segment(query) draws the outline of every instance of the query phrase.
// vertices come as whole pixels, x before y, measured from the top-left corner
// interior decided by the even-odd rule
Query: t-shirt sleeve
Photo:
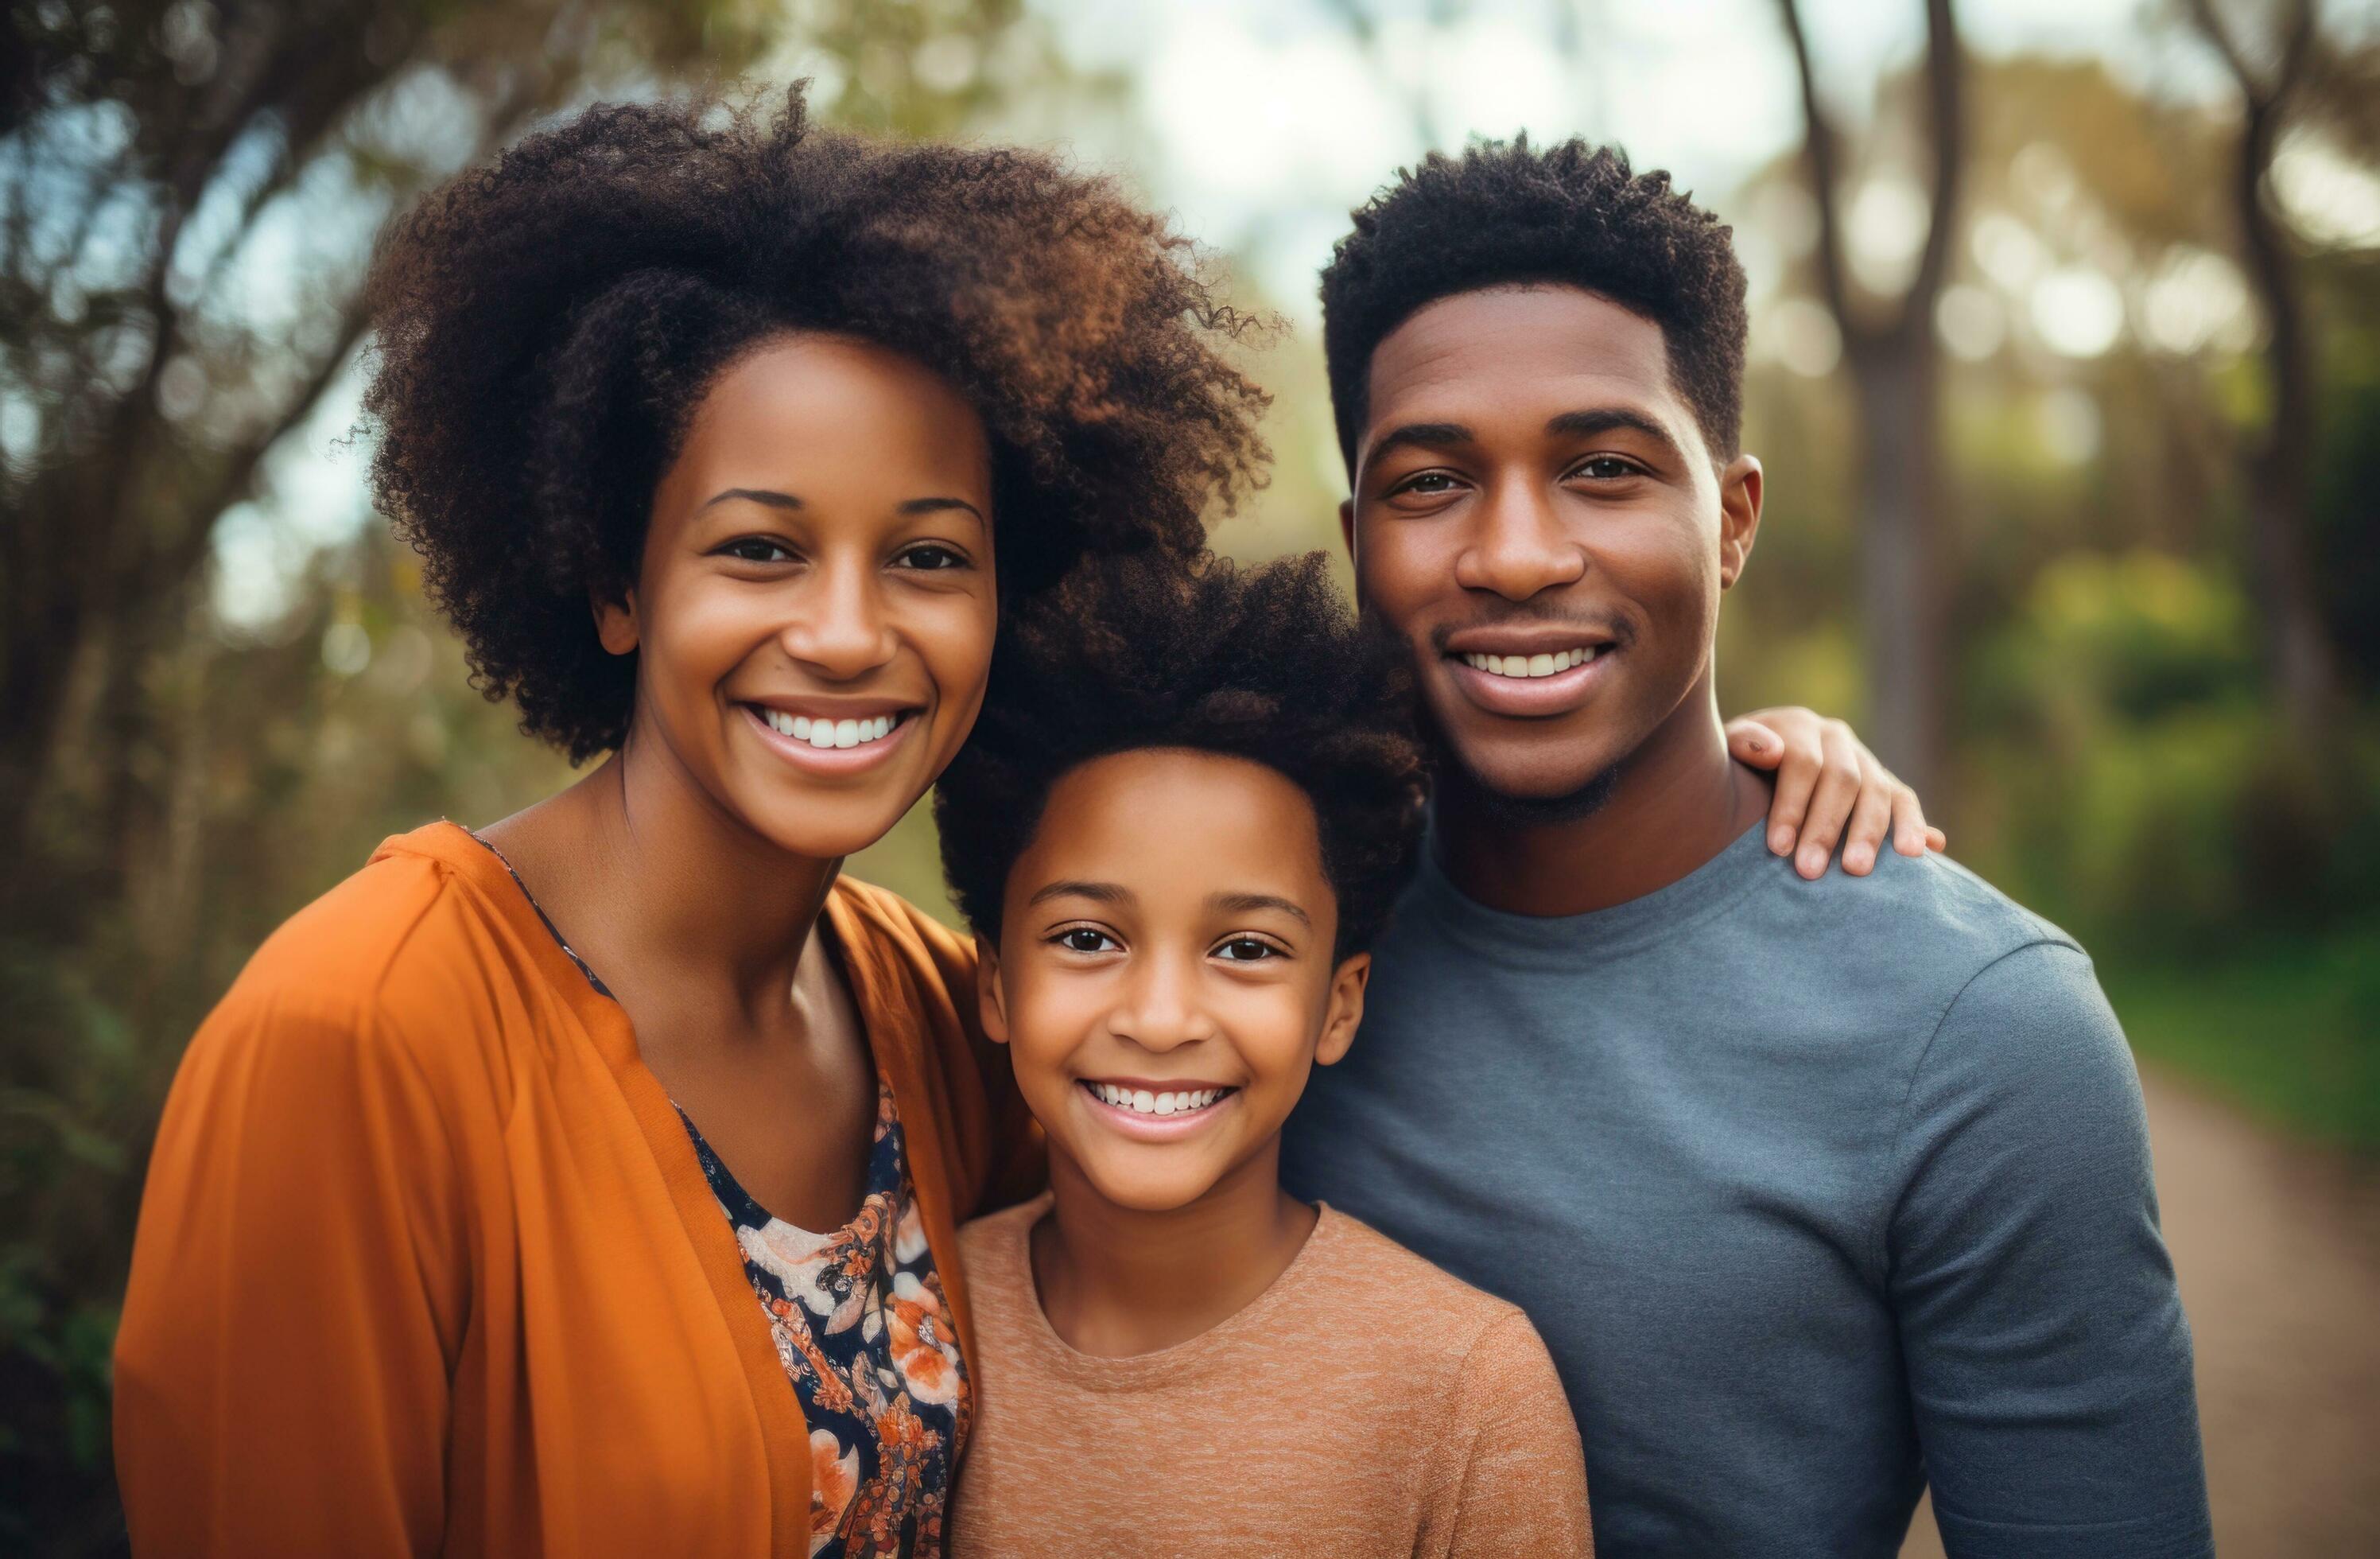
[[[1900,1194],[1884,1232],[1886,1272],[1900,1333],[1914,1419],[1945,1547],[1952,1556],[2173,1556],[2212,1553],[2188,1327],[2159,1226],[2142,1096],[2126,1040],[2080,950],[2046,941],[2010,952],[1974,977],[1949,1007],[1914,1072],[1900,1133]]]
[[[1518,1554],[1558,1556],[1593,1553],[1585,1468],[1577,1428],[1550,1356],[1526,1317],[1515,1310],[1500,1317],[1472,1346],[1461,1368],[1451,1411],[1436,1454],[1419,1553],[1465,1559]]]
[[[237,988],[195,1038],[171,1093],[150,1166],[115,1355],[115,1439],[124,1506],[136,1550],[199,1555],[331,1553],[373,1556],[434,1553],[443,1540],[450,1361],[468,1295],[454,1158],[431,1090],[408,1054],[334,998]]]

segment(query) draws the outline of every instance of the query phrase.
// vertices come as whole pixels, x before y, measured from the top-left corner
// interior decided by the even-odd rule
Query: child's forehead
[[[1094,860],[1119,879],[1148,875],[1174,880],[1253,873],[1329,890],[1320,874],[1319,825],[1315,805],[1305,790],[1276,769],[1245,756],[1177,747],[1148,747],[1105,754],[1071,768],[1053,784],[1033,844],[1016,864],[1019,870],[1075,871]]]

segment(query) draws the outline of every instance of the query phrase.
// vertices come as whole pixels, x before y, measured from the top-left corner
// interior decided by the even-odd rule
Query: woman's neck
[[[1051,1153],[1052,1213],[1030,1232],[1031,1265],[1045,1315],[1059,1336],[1078,1352],[1109,1358],[1151,1353],[1189,1341],[1236,1315],[1266,1291],[1293,1262],[1317,1225],[1318,1212],[1283,1192],[1278,1181],[1278,1136],[1261,1152],[1231,1172],[1200,1198],[1178,1209],[1152,1212],[1123,1207],[1104,1197],[1062,1151]]]
[[[632,734],[621,749],[577,785],[482,832],[516,870],[549,916],[607,983],[727,985],[739,1005],[755,1013],[783,1005],[842,862],[792,856],[721,810],[661,742]]]

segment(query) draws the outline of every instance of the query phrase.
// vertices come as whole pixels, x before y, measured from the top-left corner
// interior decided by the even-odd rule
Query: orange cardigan
[[[115,1358],[115,1448],[130,1536],[142,1553],[250,1555],[489,1553],[748,1558],[808,1553],[810,1449],[799,1406],[687,1135],[617,1005],[589,986],[497,858],[455,824],[435,824],[385,842],[364,869],[293,919],[264,944],[192,1042],[169,1097],[150,1169]],[[998,1050],[974,1029],[972,948],[892,895],[845,880],[832,889],[826,913],[853,994],[903,1119],[920,1211],[965,1345],[968,1313],[953,1229],[977,1210],[1026,1194],[1038,1171],[1038,1142]]]

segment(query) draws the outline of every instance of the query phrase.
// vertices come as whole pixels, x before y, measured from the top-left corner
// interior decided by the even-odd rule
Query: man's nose
[[[1587,569],[1586,554],[1576,539],[1566,533],[1550,494],[1536,481],[1516,479],[1496,482],[1475,512],[1475,530],[1456,562],[1457,582],[1466,589],[1487,591],[1513,601],[1524,601],[1548,590],[1576,582]]]

